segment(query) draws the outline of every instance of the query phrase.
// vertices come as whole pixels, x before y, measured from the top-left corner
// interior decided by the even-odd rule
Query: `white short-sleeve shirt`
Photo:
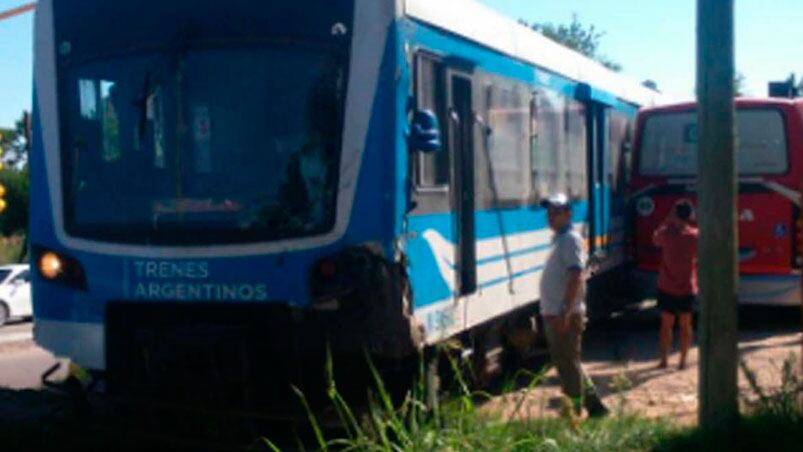
[[[578,270],[584,272],[587,260],[584,242],[580,234],[572,228],[568,228],[556,234],[553,240],[552,250],[543,272],[540,287],[540,306],[541,314],[545,316],[556,316],[565,314],[566,305],[565,294],[570,274]],[[585,280],[578,292],[575,302],[574,313],[585,314]]]

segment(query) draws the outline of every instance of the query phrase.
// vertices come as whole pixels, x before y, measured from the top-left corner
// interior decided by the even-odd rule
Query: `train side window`
[[[566,142],[566,154],[567,159],[566,170],[568,195],[574,199],[587,199],[588,193],[588,179],[587,174],[588,166],[588,150],[586,114],[586,107],[581,101],[569,100],[566,106],[566,122],[565,126]]]
[[[424,53],[418,53],[416,60],[416,78],[415,82],[416,106],[419,110],[428,109],[437,114],[441,128],[445,131],[448,124],[446,117],[446,95],[444,71],[443,64],[434,56]],[[448,189],[450,181],[450,158],[446,141],[448,134],[443,133],[443,151],[434,153],[418,153],[416,161],[416,185],[420,188]]]
[[[492,201],[494,205],[513,206],[526,205],[532,195],[532,184],[529,172],[531,156],[529,150],[531,136],[530,125],[530,107],[525,90],[511,84],[496,84],[488,87],[486,94],[486,113],[489,129],[489,135],[487,139],[491,181]]]
[[[630,148],[631,132],[631,120],[620,112],[612,111],[609,117],[609,149],[608,182],[611,188],[614,193],[620,193],[624,190],[629,169],[628,153]]]
[[[565,98],[558,93],[548,90],[543,90],[535,93],[531,107],[531,135],[530,146],[532,179],[536,195],[543,197],[565,191],[566,184],[563,170],[566,145],[566,134]]]

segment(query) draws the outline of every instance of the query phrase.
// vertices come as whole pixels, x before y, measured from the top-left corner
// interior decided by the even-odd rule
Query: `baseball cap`
[[[548,209],[550,208],[567,209],[571,207],[569,197],[562,193],[560,193],[549,196],[541,201],[541,207]]]

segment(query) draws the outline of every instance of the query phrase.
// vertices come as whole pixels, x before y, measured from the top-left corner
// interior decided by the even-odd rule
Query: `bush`
[[[0,237],[0,265],[10,264],[19,262],[25,242],[25,237],[18,235],[8,237]]]

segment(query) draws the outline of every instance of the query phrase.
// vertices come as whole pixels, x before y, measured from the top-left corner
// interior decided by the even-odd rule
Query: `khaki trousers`
[[[600,403],[593,383],[584,371],[581,362],[582,338],[585,327],[585,318],[579,314],[575,314],[570,317],[568,329],[560,333],[555,330],[549,318],[545,318],[545,330],[552,362],[557,367],[563,392],[567,396],[572,400],[575,410],[579,411],[584,405],[587,409]]]

